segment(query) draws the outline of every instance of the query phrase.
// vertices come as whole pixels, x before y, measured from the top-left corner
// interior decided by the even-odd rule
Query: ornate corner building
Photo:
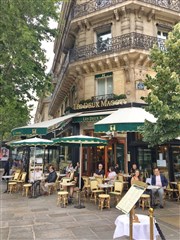
[[[155,43],[163,50],[165,50],[164,42],[174,25],[180,21],[180,0],[174,0],[70,0],[63,2],[62,6],[60,19],[58,27],[59,33],[54,44],[54,51],[55,55],[52,70],[52,82],[54,89],[50,98],[41,101],[38,114],[41,121],[45,115],[56,118],[68,113],[75,113],[79,112],[81,114],[72,119],[70,128],[61,135],[81,134],[94,135],[94,123],[118,109],[122,107],[131,106],[143,106],[144,103],[140,97],[147,96],[148,92],[144,85],[146,74],[154,75],[152,68],[152,63],[149,57],[150,50]],[[109,147],[105,147],[105,154],[100,147],[95,150],[83,150],[84,158],[83,169],[84,173],[91,174],[98,162],[103,161],[106,171],[108,166],[118,162],[123,171],[127,171],[128,163],[136,161],[140,167],[149,171],[153,164],[153,158],[157,159],[159,153],[163,153],[163,160],[165,152],[161,149],[156,152],[152,149],[148,149],[147,145],[141,141],[141,136],[136,132],[115,132],[110,129],[111,137],[109,140]],[[103,136],[103,133],[96,133],[97,136]],[[69,126],[68,122],[65,127]]]

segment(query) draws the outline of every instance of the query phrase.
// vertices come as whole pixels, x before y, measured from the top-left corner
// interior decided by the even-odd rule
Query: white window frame
[[[105,76],[101,78],[97,78],[96,81],[96,96],[100,96],[104,95],[113,94],[113,87],[114,89],[113,82],[113,75],[111,76]],[[98,81],[101,80],[104,79],[105,83],[105,93],[100,95],[98,92],[99,88],[99,86]],[[107,92],[108,88],[107,83],[108,85],[108,78],[111,78],[112,82],[112,92],[110,93]]]

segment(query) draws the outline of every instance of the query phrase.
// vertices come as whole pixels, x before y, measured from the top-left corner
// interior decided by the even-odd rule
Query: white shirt
[[[113,172],[109,172],[108,177],[110,179],[114,179],[116,176],[117,175],[115,171],[111,171]]]
[[[160,175],[156,176],[156,186],[162,187],[162,184]]]
[[[31,173],[31,177],[30,182],[33,182],[39,180],[42,176],[42,171],[36,171]]]

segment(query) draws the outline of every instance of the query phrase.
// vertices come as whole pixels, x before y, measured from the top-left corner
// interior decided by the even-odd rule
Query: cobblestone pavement
[[[34,199],[26,197],[23,197],[21,193],[12,193],[14,194],[4,193],[6,186],[6,181],[0,181],[0,212],[1,210],[0,239],[3,240],[44,240],[48,239],[57,240],[69,240],[77,239],[81,240],[92,239],[109,240],[113,239],[113,235],[115,228],[115,219],[122,213],[114,207],[112,206],[110,210],[107,209],[99,210],[97,206],[91,201],[85,202],[85,209],[78,209],[74,208],[74,204],[69,205],[65,208],[57,207],[56,202],[56,193],[49,196],[42,196]],[[164,209],[155,208],[154,215],[166,239],[167,240],[180,240],[180,235],[179,231],[180,225],[180,206],[178,202],[174,201],[166,201],[166,205]],[[148,210],[143,211],[139,208],[137,208],[136,213],[148,215]],[[127,237],[122,237],[121,240],[130,239]]]

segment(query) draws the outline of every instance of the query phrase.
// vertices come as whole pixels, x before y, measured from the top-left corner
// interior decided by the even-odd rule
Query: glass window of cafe
[[[139,169],[141,170],[142,174],[147,175],[144,177],[149,177],[151,174],[152,165],[151,167],[152,159],[151,149],[143,148],[138,147],[137,153],[137,157],[139,165]]]
[[[175,181],[180,181],[180,146],[172,146],[172,156],[174,172]]]

